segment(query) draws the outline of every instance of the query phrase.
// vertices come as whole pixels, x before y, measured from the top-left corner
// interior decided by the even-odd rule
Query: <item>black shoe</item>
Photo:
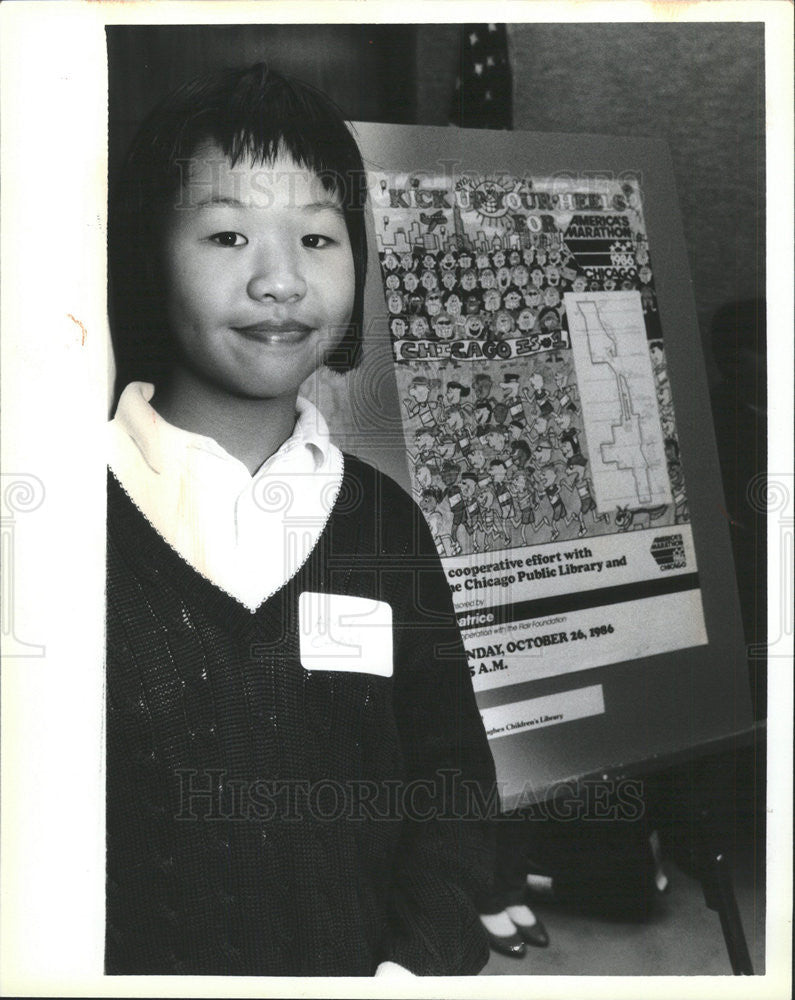
[[[547,947],[549,944],[549,937],[545,927],[540,919],[536,916],[536,922],[531,925],[516,925],[517,932],[523,941],[532,946],[537,947]]]
[[[494,934],[484,927],[490,946],[494,951],[512,958],[520,958],[524,956],[526,952],[525,943],[517,932],[509,936],[503,936]]]

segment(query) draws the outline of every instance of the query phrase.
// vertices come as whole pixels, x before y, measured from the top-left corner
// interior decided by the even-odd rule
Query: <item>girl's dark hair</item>
[[[317,174],[325,190],[340,198],[352,249],[355,275],[354,305],[349,326],[339,345],[326,357],[325,365],[336,372],[347,372],[358,365],[361,355],[364,286],[367,264],[365,213],[367,182],[360,152],[339,108],[328,97],[307,84],[284,77],[260,63],[244,69],[217,72],[196,79],[175,90],[143,122],[129,150],[116,183],[111,185],[109,212],[109,289],[110,322],[117,370],[115,399],[130,381],[162,382],[174,364],[175,350],[166,315],[160,244],[165,210],[176,203],[186,161],[205,143],[217,145],[234,165],[245,159],[265,165],[281,154],[289,155],[298,165]]]

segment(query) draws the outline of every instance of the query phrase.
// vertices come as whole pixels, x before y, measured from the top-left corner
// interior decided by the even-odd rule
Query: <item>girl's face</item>
[[[418,285],[418,280],[416,274],[410,271],[405,274],[403,281],[404,288],[408,291],[411,292],[415,291]]]
[[[295,395],[302,382],[317,368],[322,357],[342,339],[353,309],[355,276],[350,239],[338,199],[326,192],[317,176],[283,155],[264,168],[242,161],[233,168],[219,148],[208,144],[194,153],[179,212],[174,209],[166,219],[162,256],[169,321],[181,355],[177,366],[233,395],[261,399]]]
[[[394,292],[387,297],[387,305],[390,312],[395,315],[401,313],[403,306],[403,300],[401,294]]]

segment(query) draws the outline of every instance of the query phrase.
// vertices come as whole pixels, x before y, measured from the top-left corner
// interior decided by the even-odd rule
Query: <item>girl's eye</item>
[[[306,234],[301,238],[302,245],[308,248],[317,249],[332,245],[335,242],[331,238],[320,234]]]
[[[219,246],[226,247],[235,247],[247,245],[248,241],[242,234],[230,231],[224,231],[213,235],[209,237],[210,241]]]

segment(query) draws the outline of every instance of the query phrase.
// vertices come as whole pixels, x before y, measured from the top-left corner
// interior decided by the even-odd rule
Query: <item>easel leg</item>
[[[734,975],[754,975],[753,968],[734,892],[732,877],[725,854],[714,850],[705,858],[701,876],[706,906],[718,913]]]

